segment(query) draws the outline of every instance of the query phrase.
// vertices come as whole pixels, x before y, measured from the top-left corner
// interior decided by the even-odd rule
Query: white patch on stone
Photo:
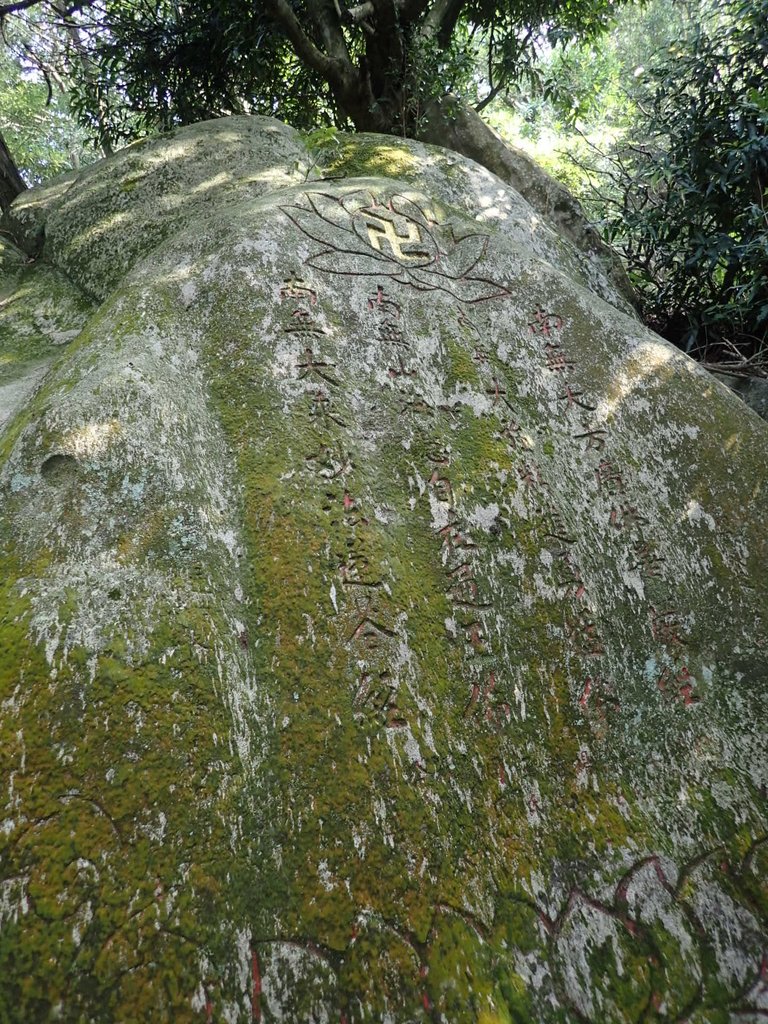
[[[324,959],[298,943],[260,943],[258,949],[261,962],[262,999],[268,1020],[285,1021],[297,1019],[293,1011],[295,994],[311,993],[308,1019],[315,1024],[331,1024],[328,1007],[332,1002],[335,979],[331,968]]]
[[[643,580],[639,572],[635,570],[630,570],[622,567],[620,571],[622,580],[625,586],[629,590],[633,590],[642,601],[645,597],[645,589]]]
[[[495,525],[500,512],[499,506],[494,502],[486,506],[478,504],[468,513],[467,517],[470,524],[489,534]]]
[[[14,473],[11,478],[10,483],[10,488],[13,493],[17,493],[20,491],[25,489],[34,482],[34,477],[18,473]]]
[[[697,525],[706,524],[712,532],[716,532],[717,528],[715,520],[710,514],[705,512],[699,502],[691,499],[686,508],[686,517],[691,525]]]
[[[409,760],[412,764],[424,764],[419,745],[409,726],[405,731],[405,735],[404,750]]]
[[[318,878],[324,889],[330,893],[335,887],[333,876],[329,869],[327,861],[321,860],[318,864]]]
[[[61,443],[62,450],[78,458],[92,458],[101,454],[113,443],[118,440],[121,432],[121,427],[119,422],[115,419],[98,422],[88,422],[76,428],[63,436]]]
[[[624,973],[619,938],[619,926],[613,918],[586,903],[582,898],[576,897],[561,928],[556,943],[566,991],[570,999],[583,1015],[593,1018],[609,1019],[611,1004],[605,1005],[605,996],[596,982],[590,962],[590,954],[599,947],[610,945],[617,974],[621,977]]]
[[[354,847],[360,859],[365,859],[366,844],[364,836],[357,830],[353,826],[351,833]]]
[[[705,865],[696,874],[695,886],[689,899],[715,953],[718,977],[730,986],[742,986],[752,974],[764,948],[764,938],[758,922],[752,914],[742,906],[738,906],[711,878],[699,877],[711,874],[711,866]]]
[[[526,702],[525,693],[517,679],[516,678],[514,689],[514,694],[516,702],[518,706],[521,721],[526,721]]]
[[[446,502],[440,501],[434,491],[430,489],[429,494],[430,509],[432,518],[431,525],[433,530],[436,531],[443,529],[450,521],[450,505]]]
[[[538,826],[541,822],[541,816],[540,812],[542,808],[541,794],[538,782],[535,780],[528,785],[526,795],[526,815],[529,825],[534,826]]]
[[[422,731],[425,743],[432,753],[436,755],[438,753],[431,727],[429,720],[425,718],[425,719],[422,723]]]
[[[215,538],[225,546],[231,557],[236,557],[238,545],[238,539],[233,529],[221,530],[214,533]]]
[[[191,1006],[194,1011],[199,1014],[205,1010],[207,1000],[204,988],[202,982],[201,982],[195,991],[190,1001]]]
[[[19,876],[0,881],[0,926],[6,921],[16,924],[21,916],[26,915],[29,911],[29,904],[27,890],[29,879],[25,876]]]

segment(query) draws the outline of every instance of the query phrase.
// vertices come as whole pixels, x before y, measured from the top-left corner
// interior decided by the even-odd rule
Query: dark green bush
[[[671,47],[668,56],[649,73],[646,97],[639,102],[639,122],[631,133],[638,142],[625,146],[618,159],[621,204],[607,218],[607,236],[626,257],[631,276],[641,295],[647,320],[658,330],[701,359],[720,360],[735,354],[753,359],[768,350],[768,0],[713,0],[699,26]]]

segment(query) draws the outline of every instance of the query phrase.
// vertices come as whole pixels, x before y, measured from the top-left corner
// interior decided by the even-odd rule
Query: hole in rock
[[[47,480],[52,483],[60,483],[70,479],[76,471],[77,465],[77,461],[72,455],[56,454],[46,459],[41,466],[41,475]]]
[[[121,590],[117,587],[113,587],[108,593],[109,599],[114,600],[118,600],[121,596]]]

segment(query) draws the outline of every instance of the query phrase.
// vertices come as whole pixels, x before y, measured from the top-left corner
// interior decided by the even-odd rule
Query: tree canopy
[[[89,59],[86,76],[82,67],[73,69],[80,116],[102,110],[116,136],[127,132],[117,110],[124,105],[155,128],[236,112],[270,113],[300,128],[329,124],[416,136],[430,100],[453,89],[481,105],[530,67],[537,47],[594,35],[605,28],[618,4],[613,0],[370,0],[347,7],[336,0],[186,0],[91,0],[67,6],[54,0],[23,0],[0,6],[0,19],[37,3],[50,10],[61,25],[75,27]]]
[[[649,321],[661,332],[675,337],[686,350],[719,360],[737,352],[751,356],[763,349],[768,332],[768,0],[713,0],[702,19],[676,40],[647,77],[634,131],[638,141],[619,152],[620,207],[608,217],[608,230],[620,245],[642,291]]]

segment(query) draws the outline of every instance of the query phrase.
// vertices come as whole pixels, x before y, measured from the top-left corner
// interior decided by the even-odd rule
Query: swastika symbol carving
[[[366,226],[370,243],[378,252],[383,252],[382,241],[386,242],[396,259],[406,261],[420,260],[429,255],[423,247],[415,251],[412,246],[423,244],[419,227],[415,222],[402,218],[407,230],[405,234],[398,233],[396,225],[391,221],[368,215],[366,219]],[[409,251],[404,250],[403,246],[408,246]]]

